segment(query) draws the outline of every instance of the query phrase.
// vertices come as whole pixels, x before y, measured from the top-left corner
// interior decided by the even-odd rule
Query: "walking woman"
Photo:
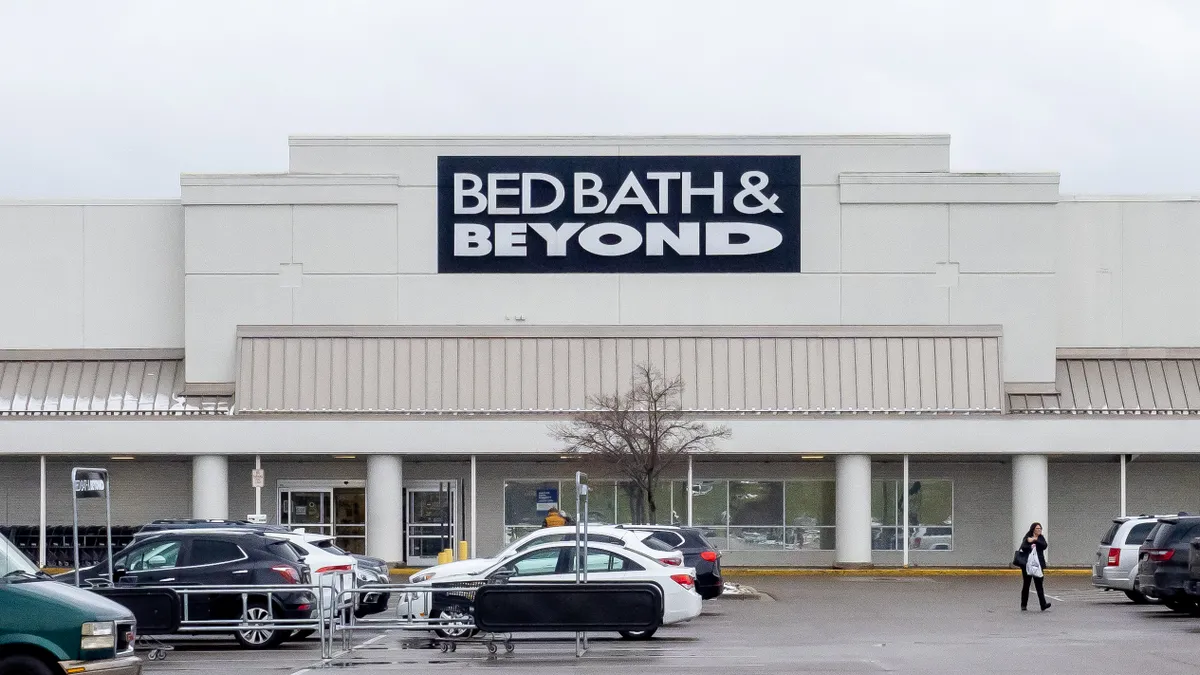
[[[1027,608],[1031,581],[1035,586],[1040,606],[1043,612],[1052,605],[1045,600],[1044,585],[1044,571],[1046,567],[1044,552],[1048,546],[1047,542],[1042,532],[1042,524],[1034,522],[1022,540],[1019,550],[1027,559],[1022,571],[1022,577],[1021,610],[1026,612]]]

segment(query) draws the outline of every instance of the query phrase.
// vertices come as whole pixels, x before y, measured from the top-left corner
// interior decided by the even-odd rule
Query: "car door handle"
[[[240,571],[236,571],[232,572],[232,574],[237,575],[242,575],[247,574],[250,572],[247,570],[238,570]]]
[[[173,582],[177,579],[173,578],[165,578],[161,580],[160,579],[161,583]]]

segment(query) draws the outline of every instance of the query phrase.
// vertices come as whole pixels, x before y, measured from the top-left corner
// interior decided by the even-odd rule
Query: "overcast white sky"
[[[1120,2],[1103,0],[971,1],[685,1],[311,1],[71,2],[0,0],[0,197],[177,197],[179,172],[265,172],[286,170],[288,133],[458,134],[525,133],[823,133],[924,132],[952,134],[952,168],[965,171],[1061,171],[1064,193],[1200,193],[1200,3],[1193,0]]]

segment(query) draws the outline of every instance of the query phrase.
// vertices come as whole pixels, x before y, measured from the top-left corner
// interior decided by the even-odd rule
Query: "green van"
[[[140,675],[142,668],[141,659],[134,654],[135,620],[128,609],[94,593],[52,580],[10,542],[0,535],[0,675],[53,675],[93,673],[108,675]]]

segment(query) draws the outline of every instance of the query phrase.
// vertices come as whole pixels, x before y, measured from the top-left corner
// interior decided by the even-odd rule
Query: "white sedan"
[[[574,542],[576,538],[576,529],[574,525],[544,528],[520,538],[494,556],[456,561],[422,569],[410,576],[409,584],[429,585],[435,579],[439,581],[448,576],[475,573],[485,570],[499,561],[510,558],[519,553],[543,544],[566,541]],[[657,561],[663,565],[682,568],[684,562],[682,553],[651,536],[653,532],[630,530],[613,526],[589,526],[587,536],[589,544],[612,544],[640,553]],[[400,596],[400,615],[419,619],[428,618],[429,593],[409,593]]]
[[[587,581],[592,582],[637,581],[655,583],[663,590],[664,607],[660,626],[690,621],[701,613],[702,600],[695,590],[695,569],[663,565],[653,558],[617,545],[602,543],[589,543],[587,559]],[[573,583],[576,578],[576,545],[574,541],[560,541],[531,547],[508,558],[494,562],[488,568],[472,573],[438,575],[438,585],[444,588],[460,583],[466,588],[506,578],[515,582],[550,582]],[[453,595],[448,594],[449,602],[438,601],[431,613],[433,619],[466,621],[470,615],[469,602],[455,603]],[[645,631],[620,633],[627,639],[649,639],[656,629]],[[466,631],[437,629],[437,633],[443,637],[459,637]],[[423,607],[428,600],[422,599],[418,601]],[[428,597],[429,593],[415,594]]]

